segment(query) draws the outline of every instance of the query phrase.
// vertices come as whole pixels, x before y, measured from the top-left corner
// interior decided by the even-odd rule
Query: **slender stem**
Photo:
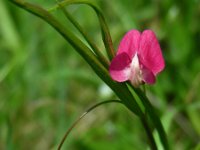
[[[144,83],[142,86],[143,93],[146,95],[144,96],[148,96],[146,94],[146,87]],[[145,107],[145,112],[144,113],[147,119],[148,112],[147,114],[147,109]]]
[[[92,7],[96,13],[98,17],[102,33],[102,37],[107,53],[108,56],[111,61],[112,59],[115,55],[112,39],[110,33],[110,32],[106,23],[105,18],[101,11],[93,2],[94,1],[86,0],[63,0],[63,1],[59,3],[59,4],[63,6],[71,4],[86,4]],[[56,6],[50,9],[49,11],[51,11],[56,9],[60,6],[57,5]]]
[[[102,64],[107,68],[108,68],[108,61],[102,54],[99,49],[94,43],[90,37],[88,35],[83,29],[81,26],[73,17],[59,2],[57,2],[59,7],[60,7],[65,16],[66,16],[77,29],[82,35],[86,40],[91,47],[94,51],[97,56],[97,57]]]
[[[155,141],[152,133],[148,123],[147,120],[146,116],[144,114],[144,117],[140,118],[140,119],[145,130],[148,137],[150,146],[152,150],[157,150],[156,142]]]
[[[169,150],[170,149],[169,146],[166,133],[160,119],[157,115],[154,108],[148,99],[143,93],[140,89],[135,89],[136,94],[137,93],[146,109],[148,114],[153,122],[155,126],[156,127],[162,143],[165,149],[165,150]]]
[[[170,149],[168,141],[166,132],[165,132],[164,128],[160,119],[156,113],[154,108],[152,104],[150,102],[146,95],[138,88],[134,88],[130,83],[127,84],[133,88],[135,93],[137,94],[144,106],[146,111],[146,114],[147,112],[149,116],[154,125],[154,126],[157,130],[161,141],[165,150],[169,150]],[[141,115],[140,119],[142,117]]]
[[[64,142],[67,138],[73,129],[81,120],[83,118],[90,112],[96,108],[104,104],[109,103],[114,103],[112,102],[118,103],[122,103],[122,101],[118,100],[106,100],[108,101],[104,101],[96,104],[91,107],[82,114],[70,127],[65,134],[60,143],[57,150],[61,150],[62,146],[64,143]],[[140,119],[145,130],[149,140],[150,146],[152,150],[157,150],[157,147],[152,133],[150,128],[148,124],[145,116],[144,116],[141,118]]]
[[[145,107],[144,117],[142,117],[140,118],[143,126],[145,130],[149,140],[149,144],[150,144],[152,150],[157,150],[157,146],[155,141],[150,127],[148,123],[148,117],[147,110]],[[142,85],[142,89],[145,96],[146,96],[146,89],[145,85],[146,84]]]
[[[70,127],[65,134],[60,143],[57,150],[60,150],[61,149],[64,142],[68,136],[71,132],[74,127],[79,123],[81,119],[91,111],[100,106],[107,103],[114,103],[112,102],[118,103],[122,103],[122,101],[118,100],[106,100],[108,101],[104,101],[96,104],[91,107],[82,114]]]

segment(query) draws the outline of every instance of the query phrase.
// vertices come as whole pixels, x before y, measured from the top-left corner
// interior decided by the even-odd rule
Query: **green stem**
[[[96,104],[91,107],[82,114],[70,127],[65,134],[60,143],[58,147],[58,150],[60,150],[62,147],[64,143],[64,142],[67,138],[73,129],[81,120],[82,119],[90,112],[96,108],[104,104],[111,103],[122,103],[122,101],[118,100],[106,100],[108,101],[104,101]],[[149,140],[150,146],[152,150],[157,150],[157,148],[153,135],[149,126],[147,120],[143,114],[143,117],[141,118],[140,119],[145,130]]]
[[[108,61],[102,54],[98,48],[94,43],[90,37],[88,35],[83,29],[81,26],[73,17],[62,5],[58,3],[58,4],[66,17],[70,20],[70,21],[78,30],[86,40],[91,47],[94,51],[97,56],[97,57],[102,64],[107,68],[108,68]]]
[[[118,100],[106,100],[108,101],[104,101],[96,104],[91,107],[82,114],[70,127],[65,134],[60,143],[57,150],[60,150],[61,149],[63,144],[64,144],[64,142],[68,136],[71,132],[74,127],[79,123],[82,118],[84,118],[84,116],[85,116],[90,112],[96,108],[104,104],[111,103],[122,103],[122,101]]]
[[[158,132],[159,135],[162,143],[165,149],[168,150],[170,149],[169,146],[166,133],[165,132],[165,131],[160,119],[159,118],[156,113],[153,106],[152,105],[149,101],[148,99],[140,89],[134,88],[135,91],[139,97],[143,104],[145,108],[146,114],[147,112],[149,116]]]
[[[102,33],[102,37],[107,53],[108,56],[111,61],[112,59],[115,55],[114,49],[111,36],[109,30],[102,12],[101,11],[93,2],[94,1],[86,0],[63,0],[63,1],[59,3],[59,5],[57,5],[54,7],[48,10],[50,11],[54,10],[60,7],[58,6],[60,5],[65,6],[65,5],[76,4],[86,4],[92,7],[96,13],[98,17]]]
[[[150,143],[152,147],[152,149],[157,149],[155,140],[154,140],[152,131],[149,125],[148,124],[148,113],[146,108],[145,107],[144,114],[145,119],[142,119],[142,122],[145,122],[143,124],[144,128],[148,131],[146,131],[150,140],[151,140]],[[142,90],[145,96],[146,96],[146,87],[144,83],[142,86]]]
[[[151,149],[153,150],[157,150],[157,148],[156,143],[151,130],[148,123],[146,116],[144,114],[144,117],[140,118],[140,119],[145,130],[148,137],[148,138],[150,145]]]

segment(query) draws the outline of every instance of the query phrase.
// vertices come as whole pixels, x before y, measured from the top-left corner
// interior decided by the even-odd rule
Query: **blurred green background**
[[[47,23],[10,3],[6,0],[0,0],[0,150],[38,150],[55,149],[58,145],[66,131],[75,119],[91,105],[101,101],[116,98],[112,91],[103,83],[86,63],[62,37],[51,27]],[[171,147],[175,150],[200,150],[200,0],[194,0],[105,0],[96,0],[98,6],[102,9],[109,27],[116,50],[118,44],[124,33],[133,28],[141,30],[147,29],[151,29],[155,31],[160,42],[166,62],[166,69],[158,76],[157,83],[153,86],[147,86],[147,94],[159,114],[167,133]],[[64,149],[75,150],[143,150],[148,148],[146,136],[141,124],[136,116],[131,114],[127,109],[119,104],[112,103],[100,107],[85,117],[75,129],[64,144]],[[74,5],[67,8],[71,13],[80,23],[102,51],[105,51],[102,43],[100,30],[97,17],[93,10],[87,6],[83,5]],[[52,13],[63,21],[61,22],[81,37],[72,25],[64,16],[61,11],[56,11]],[[55,3],[55,1],[43,0],[28,0],[50,9]]]

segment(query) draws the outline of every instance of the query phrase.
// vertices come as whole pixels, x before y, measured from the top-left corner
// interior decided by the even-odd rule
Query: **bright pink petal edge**
[[[165,65],[161,50],[159,43],[156,37],[156,36],[152,30],[146,30],[142,32],[140,42],[138,54],[141,62],[150,70],[152,71],[154,75],[155,75],[164,69]]]
[[[131,60],[134,56],[139,47],[140,37],[141,34],[140,33],[138,30],[131,30],[125,34],[120,43],[118,48],[117,55],[121,53],[125,53],[124,52],[128,54],[128,55]]]

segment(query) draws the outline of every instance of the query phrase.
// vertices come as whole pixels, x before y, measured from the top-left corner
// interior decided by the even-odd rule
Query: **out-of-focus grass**
[[[88,107],[96,102],[108,99],[115,98],[114,96],[97,77],[84,61],[61,36],[45,23],[36,17],[18,8],[5,0],[0,1],[0,149],[55,149],[67,129],[74,120]],[[163,0],[162,1],[156,0],[152,1],[148,0],[108,0],[98,0],[98,4],[102,9],[108,23],[116,50],[119,41],[125,32],[133,28],[141,30],[148,28],[153,29],[159,38],[166,62],[166,68],[164,72],[159,75],[156,85],[152,86],[147,86],[147,93],[161,118],[166,129],[170,143],[173,149],[179,150],[189,150],[199,146],[200,138],[200,93],[200,54],[199,50],[200,44],[200,0],[185,0],[181,1]],[[147,142],[145,134],[138,119],[123,107],[117,104],[110,104],[99,108],[82,120],[66,141],[64,148],[72,150],[100,150],[104,149],[115,150],[131,150],[133,149],[142,150],[147,148]],[[100,31],[97,18],[92,10],[86,6],[82,5],[70,6],[69,11],[73,14],[86,30],[103,52],[104,50],[100,35]],[[57,16],[72,30],[76,32],[69,22],[63,16],[60,11],[52,12]],[[41,0],[33,1],[47,8],[53,6],[54,1]]]

